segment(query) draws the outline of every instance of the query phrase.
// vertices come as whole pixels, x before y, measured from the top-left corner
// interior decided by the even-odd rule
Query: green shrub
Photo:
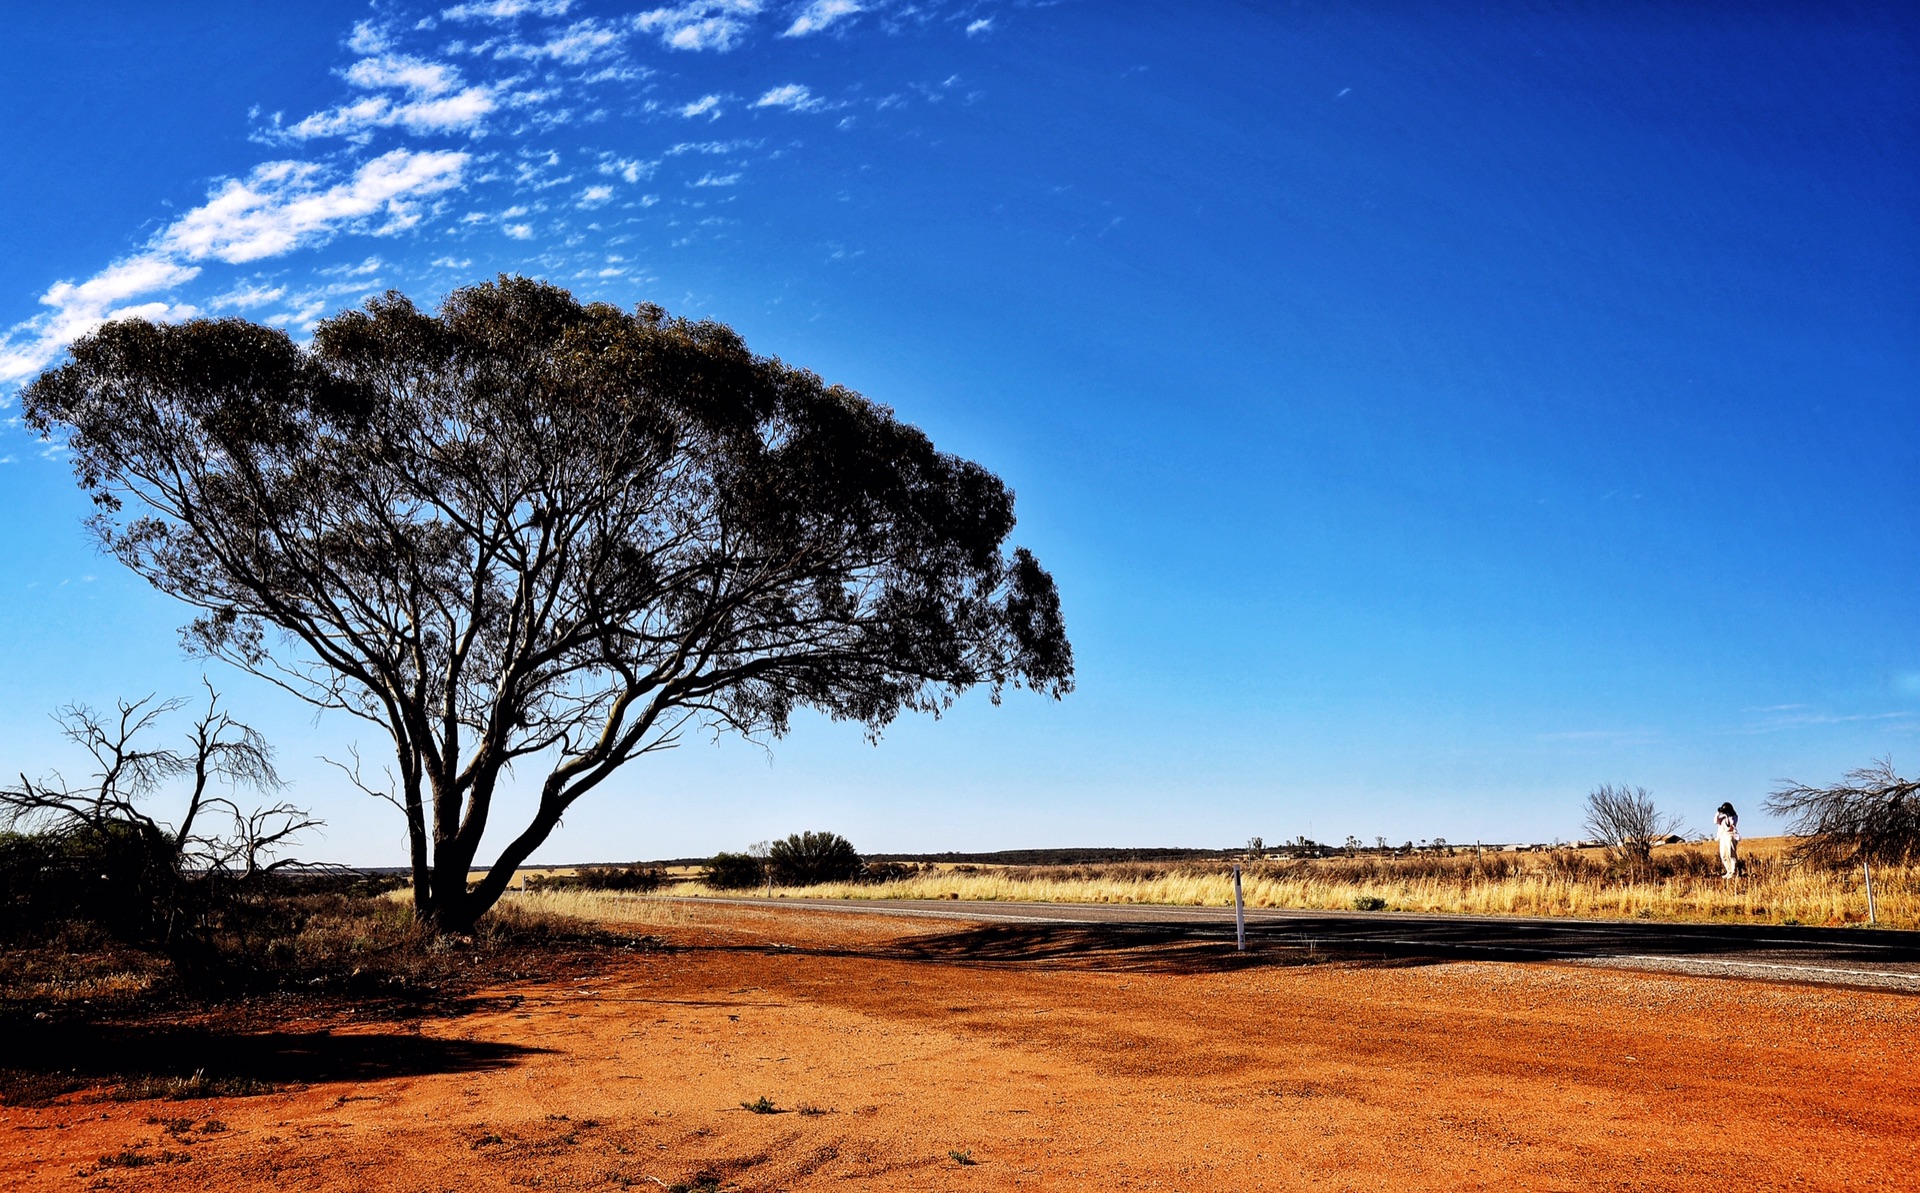
[[[1361,911],[1381,911],[1387,909],[1389,901],[1378,896],[1368,895],[1358,895],[1353,898],[1352,903],[1353,909]]]
[[[722,851],[707,863],[702,874],[702,881],[711,888],[722,890],[744,890],[758,887],[766,881],[766,872],[760,859],[744,854],[729,853]]]
[[[666,880],[665,870],[656,866],[631,865],[620,867],[584,867],[571,875],[535,875],[528,878],[526,885],[528,890],[553,890],[574,889],[650,893],[658,890]]]
[[[835,833],[810,831],[792,835],[771,845],[767,864],[777,884],[785,886],[805,886],[823,883],[853,881],[859,878],[863,868],[860,856],[847,839]]]

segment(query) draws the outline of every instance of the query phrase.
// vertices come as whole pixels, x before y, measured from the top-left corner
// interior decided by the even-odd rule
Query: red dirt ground
[[[1538,965],[1378,962],[1258,954],[1245,963],[1212,945],[1112,940],[1073,930],[706,907],[666,933],[674,951],[611,958],[598,978],[508,985],[468,1015],[365,1026],[349,1016],[278,1024],[260,1049],[351,1047],[357,1079],[292,1085],[255,1097],[113,1103],[83,1092],[43,1108],[0,1108],[0,1185],[9,1188],[404,1190],[667,1188],[814,1189],[1914,1189],[1920,1168],[1920,999],[1893,994]],[[742,1109],[764,1096],[778,1113]]]

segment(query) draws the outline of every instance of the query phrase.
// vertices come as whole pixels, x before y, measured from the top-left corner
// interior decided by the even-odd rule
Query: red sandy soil
[[[346,1012],[275,1026],[258,1047],[351,1047],[358,1079],[310,1082],[251,1097],[117,1103],[83,1091],[45,1107],[0,1109],[0,1188],[469,1190],[711,1187],[749,1189],[1913,1189],[1920,1180],[1920,999],[1897,994],[1524,964],[1391,962],[1268,954],[1242,961],[1215,945],[1088,936],[1085,930],[706,907],[666,932],[672,951],[611,957],[598,976],[503,985],[468,1014],[365,1025]],[[779,1113],[742,1109],[765,1096]]]

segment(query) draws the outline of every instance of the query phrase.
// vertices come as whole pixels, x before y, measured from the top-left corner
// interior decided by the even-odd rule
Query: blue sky
[[[1886,753],[1910,771],[1920,750],[1920,19],[1903,6],[921,3],[700,0],[676,6],[501,0],[450,5],[197,3],[187,17],[136,4],[20,3],[1,16],[0,393],[9,394],[100,318],[242,314],[293,330],[390,286],[426,301],[504,269],[553,279],[587,297],[727,320],[754,346],[861,390],[1007,479],[1019,495],[1019,531],[1060,580],[1081,683],[1066,701],[967,699],[942,721],[899,723],[873,748],[854,730],[807,719],[771,749],[723,741],[640,762],[573,812],[543,857],[605,860],[701,853],[807,827],[837,829],[870,851],[1084,844],[1236,844],[1251,835],[1515,840],[1578,836],[1582,796],[1599,782],[1638,783],[1700,827],[1723,798],[1749,812],[1778,778],[1821,780]],[[11,423],[0,429],[0,751],[11,770],[70,765],[45,714],[62,702],[191,690],[203,668],[175,645],[184,613],[93,552],[65,463]],[[308,853],[358,863],[403,861],[402,829],[390,808],[341,791],[317,756],[343,754],[357,727],[322,720],[238,675],[210,674],[277,742],[296,791],[330,823]]]

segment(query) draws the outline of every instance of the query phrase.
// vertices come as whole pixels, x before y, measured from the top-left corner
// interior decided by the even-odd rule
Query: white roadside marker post
[[[1236,924],[1237,951],[1245,952],[1246,948],[1246,939],[1243,896],[1242,890],[1241,867],[1238,863],[1233,868],[1233,883]]]
[[[1877,924],[1877,918],[1871,876],[1870,862],[1863,856],[1863,868],[1869,925]]]

